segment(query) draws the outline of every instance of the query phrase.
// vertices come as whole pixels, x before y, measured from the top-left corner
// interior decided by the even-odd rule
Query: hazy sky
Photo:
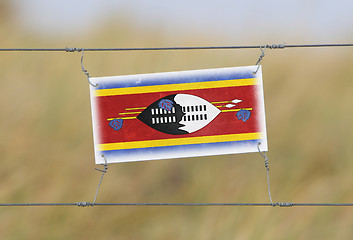
[[[297,0],[293,1],[275,0],[258,1],[254,0],[241,1],[237,0],[181,0],[177,1],[147,0],[119,0],[115,1],[103,0],[12,0],[14,7],[18,24],[30,31],[55,34],[79,33],[98,26],[114,16],[123,15],[130,18],[138,26],[146,28],[156,26],[162,29],[167,35],[171,37],[178,32],[185,30],[197,33],[210,32],[217,35],[228,36],[233,40],[237,39],[242,40],[251,38],[261,39],[261,35],[272,36],[280,42],[285,41],[289,42],[293,39],[306,39],[316,42],[352,42],[353,34],[353,0]]]

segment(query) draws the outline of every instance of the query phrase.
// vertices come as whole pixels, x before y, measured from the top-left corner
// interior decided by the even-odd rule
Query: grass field
[[[81,70],[80,53],[26,53],[0,52],[1,75],[0,82],[0,145],[1,159],[0,178],[1,182],[0,203],[55,202],[69,202],[92,201],[101,174],[94,170],[93,145],[88,84]],[[263,61],[263,72],[268,139],[272,197],[275,202],[317,202],[340,203],[353,202],[353,189],[351,146],[353,142],[353,116],[352,112],[353,90],[353,49],[349,48],[305,49],[268,50]],[[330,207],[297,207],[293,208],[251,207],[97,207],[92,208],[64,207],[0,207],[0,239],[350,239],[353,234],[353,216],[351,208]],[[258,153],[240,155],[114,164],[110,165],[100,190],[97,202],[268,202],[266,175],[263,158]],[[84,65],[92,76],[105,76],[254,65],[261,50],[228,50],[222,51],[132,52],[85,53]],[[31,35],[2,24],[0,30],[3,37],[1,47],[118,47],[171,46],[160,32],[140,32],[125,28],[112,29],[108,26],[81,38],[68,41]],[[217,45],[217,40],[203,36],[181,36],[176,45]]]

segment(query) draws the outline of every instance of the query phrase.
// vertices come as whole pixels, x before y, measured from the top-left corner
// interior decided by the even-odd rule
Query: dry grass
[[[0,150],[2,154],[0,175],[1,183],[0,199],[2,203],[13,202],[65,202],[92,201],[100,174],[94,170],[93,148],[88,84],[80,70],[79,53],[0,53],[0,63],[2,71],[0,82]],[[350,148],[353,143],[352,114],[351,107],[353,87],[353,50],[348,49],[317,49],[269,51],[263,62],[263,76],[265,84],[265,97],[271,173],[272,194],[275,201],[312,202],[353,202],[352,162]],[[1,207],[0,212],[0,235],[2,239],[349,239],[353,233],[353,216],[348,208],[296,208],[184,207],[100,207],[88,208],[66,207],[23,207],[13,208]],[[98,196],[98,202],[268,202],[265,171],[260,154],[246,154],[227,156],[117,164],[110,166]],[[93,76],[102,76],[250,65],[258,59],[259,51],[183,51],[173,52],[86,53],[85,66]],[[71,46],[96,47],[115,46],[169,46],[158,31],[144,35],[121,28],[112,31],[109,26],[90,38],[83,37],[69,42],[57,41],[58,47]],[[47,47],[45,40],[11,30],[4,25],[0,28],[4,39],[2,47]],[[215,44],[210,40],[181,36],[177,45]]]

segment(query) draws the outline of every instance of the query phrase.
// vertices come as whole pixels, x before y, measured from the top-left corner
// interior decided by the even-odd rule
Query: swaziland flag
[[[242,153],[258,151],[257,144],[261,142],[261,149],[267,152],[267,145],[262,77],[261,68],[254,74],[257,66],[199,70],[163,73],[91,78],[91,82],[99,86],[90,86],[95,154],[96,164],[104,163],[103,154],[108,163],[132,161],[164,159],[214,155]]]

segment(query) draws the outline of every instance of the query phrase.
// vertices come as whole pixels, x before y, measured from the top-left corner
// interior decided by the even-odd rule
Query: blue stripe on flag
[[[134,75],[111,77],[103,77],[97,78],[99,85],[95,90],[104,89],[133,87],[148,86],[169,84],[188,83],[197,82],[218,81],[236,79],[241,79],[254,78],[257,76],[253,74],[253,68],[245,67],[243,70],[236,70],[236,68],[227,68],[219,69],[203,70],[189,71],[170,73],[160,73],[150,74]],[[94,79],[96,78],[92,78],[93,82],[95,82]]]
[[[173,152],[178,151],[178,158],[180,158],[180,153],[186,154],[185,157],[189,157],[194,154],[192,154],[193,151],[195,156],[203,156],[200,153],[214,150],[224,152],[229,152],[229,154],[234,154],[230,151],[234,146],[236,150],[242,147],[242,146],[246,147],[253,146],[255,151],[257,149],[257,145],[260,140],[256,139],[256,140],[239,141],[227,142],[212,143],[200,144],[184,145],[178,146],[156,147],[150,148],[128,149],[119,150],[103,151],[100,152],[100,156],[102,153],[107,159],[119,157],[123,161],[127,161],[123,158],[129,159],[129,156],[132,156],[135,160],[138,155],[143,159],[140,160],[145,160],[146,155],[148,155],[147,158],[150,159],[150,154],[161,155],[167,156],[170,158],[174,158],[170,154],[171,150]],[[204,155],[209,155],[208,153]]]

